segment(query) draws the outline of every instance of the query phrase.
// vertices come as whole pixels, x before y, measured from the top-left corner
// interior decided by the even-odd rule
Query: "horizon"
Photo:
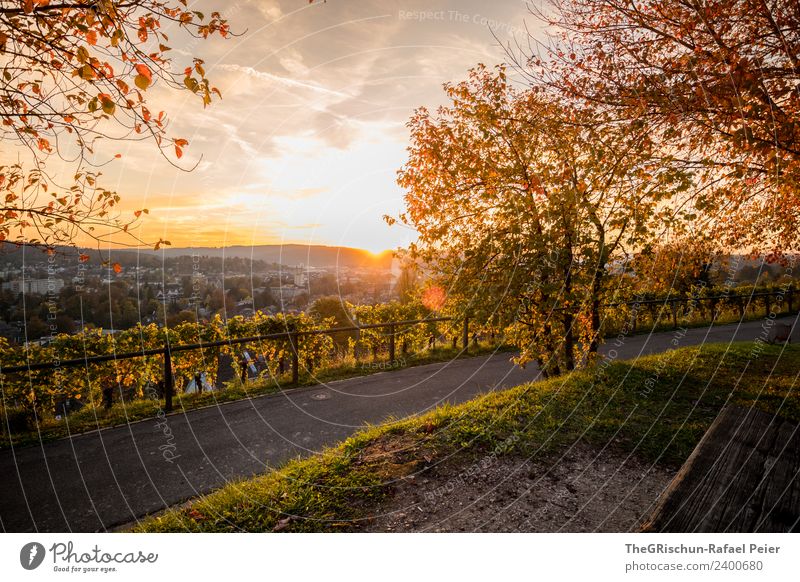
[[[198,245],[190,246],[169,244],[157,249],[150,246],[143,246],[105,245],[101,246],[95,245],[90,246],[82,245],[56,245],[54,249],[84,250],[138,252],[156,253],[186,250],[186,251],[207,249],[212,250],[230,249],[239,247],[252,249],[262,247],[301,247],[355,251],[362,252],[376,258],[389,254],[393,255],[399,251],[405,250],[403,247],[383,250],[375,252],[365,248],[351,246],[320,243],[307,243],[286,242],[282,243],[261,243],[250,245],[239,244],[217,245]],[[38,245],[31,245],[21,244],[14,241],[0,241],[0,245],[5,246],[21,247],[40,249],[45,253],[45,248]]]

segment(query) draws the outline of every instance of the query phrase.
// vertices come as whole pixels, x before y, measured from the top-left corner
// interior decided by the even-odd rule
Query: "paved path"
[[[293,457],[310,455],[347,437],[366,423],[378,424],[391,416],[400,417],[422,413],[441,404],[463,402],[485,391],[513,386],[538,377],[535,365],[523,370],[510,364],[507,352],[373,375],[251,399],[166,417],[166,424],[154,419],[59,440],[43,445],[0,451],[0,527],[5,531],[103,531],[214,489],[231,480],[251,476],[281,464]],[[681,346],[701,343],[752,340],[762,333],[761,320],[740,325],[689,330],[680,341]],[[627,337],[620,348],[610,340],[604,349],[616,349],[619,359],[669,350],[674,332]]]

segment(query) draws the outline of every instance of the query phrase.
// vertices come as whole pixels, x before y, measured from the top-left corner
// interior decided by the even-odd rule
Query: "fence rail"
[[[83,366],[92,363],[98,363],[158,355],[164,355],[164,384],[165,410],[169,413],[173,408],[174,385],[171,360],[171,354],[178,352],[229,346],[271,340],[288,338],[291,346],[291,358],[292,382],[297,383],[299,379],[299,342],[302,337],[310,335],[326,335],[371,329],[389,328],[389,360],[395,360],[395,335],[398,327],[441,322],[454,320],[448,317],[438,317],[415,320],[408,320],[315,330],[288,331],[210,342],[178,345],[174,346],[168,344],[163,348],[79,358],[54,362],[35,363],[6,367],[0,366],[0,374],[6,374],[47,370]],[[468,317],[464,321],[463,346],[468,348]]]
[[[388,350],[389,360],[395,360],[395,339],[399,327],[457,320],[451,317],[438,317],[424,319],[395,321],[316,330],[289,330],[282,332],[202,343],[175,345],[166,344],[163,348],[94,356],[60,361],[37,363],[4,367],[0,364],[0,374],[7,374],[58,369],[68,367],[85,366],[89,364],[160,355],[164,356],[164,387],[165,409],[168,413],[173,409],[174,381],[171,358],[172,354],[185,351],[198,350],[280,339],[289,339],[290,347],[292,382],[297,385],[299,378],[299,343],[303,337],[313,335],[328,335],[372,329],[388,328]],[[626,306],[635,307],[646,305],[656,305],[671,306],[673,322],[677,328],[677,317],[676,308],[678,304],[695,304],[706,301],[715,302],[727,300],[747,299],[748,303],[756,297],[775,297],[788,302],[788,312],[793,312],[793,287],[786,290],[779,290],[737,295],[728,294],[704,297],[669,297],[658,299],[646,299],[602,304],[603,308]],[[469,317],[463,317],[461,343],[465,350],[469,345]],[[766,313],[770,312],[770,302],[766,301]],[[563,307],[554,309],[561,312]],[[634,315],[634,332],[636,326]]]

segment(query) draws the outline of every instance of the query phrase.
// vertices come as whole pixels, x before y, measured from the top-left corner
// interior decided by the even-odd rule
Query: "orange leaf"
[[[136,64],[135,68],[138,74],[144,76],[150,83],[152,80],[152,74],[149,68],[144,64]]]
[[[120,264],[118,263],[114,263],[112,266],[113,269],[115,273],[119,274],[122,270],[122,268]]]
[[[188,140],[182,138],[178,138],[173,140],[174,141],[176,156],[179,158],[181,158],[183,154],[182,148],[188,145]]]

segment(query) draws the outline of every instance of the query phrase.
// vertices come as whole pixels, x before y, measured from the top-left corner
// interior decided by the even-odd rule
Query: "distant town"
[[[109,253],[76,249],[61,249],[50,255],[38,249],[20,249],[5,244],[0,255],[0,334],[13,344],[39,340],[57,333],[74,333],[86,328],[98,328],[108,332],[130,328],[140,322],[171,326],[184,321],[203,321],[218,315],[225,319],[237,316],[250,317],[257,311],[268,313],[294,313],[308,310],[318,298],[333,296],[357,305],[381,303],[397,298],[398,262],[389,256],[365,261],[356,249],[345,249],[346,253],[296,253],[287,257],[291,265],[240,256],[209,256],[191,249],[170,249],[170,255],[116,251]],[[308,258],[313,264],[294,262]],[[339,265],[330,256],[339,258]],[[336,247],[317,247],[329,250]]]

